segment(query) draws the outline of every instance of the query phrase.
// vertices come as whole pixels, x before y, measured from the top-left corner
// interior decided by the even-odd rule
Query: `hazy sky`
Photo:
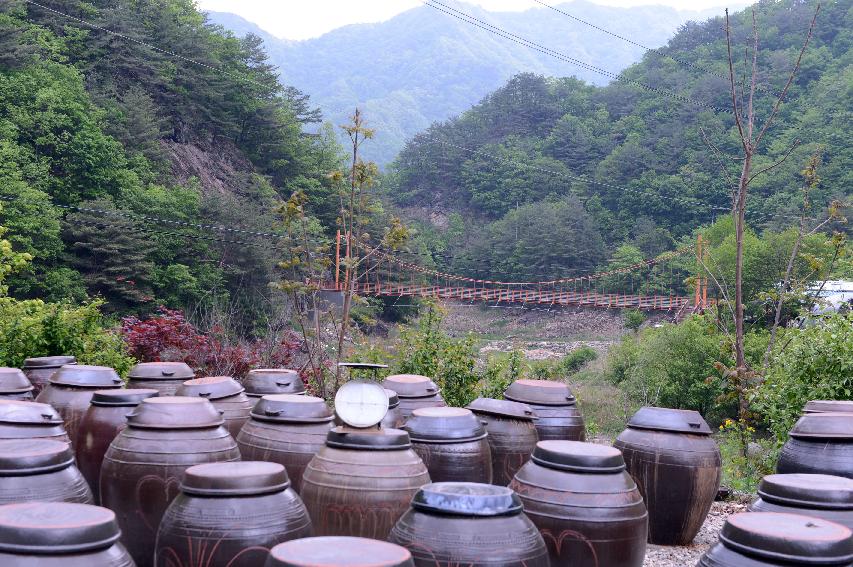
[[[318,36],[328,31],[347,24],[384,21],[404,11],[422,4],[419,0],[197,0],[199,7],[208,10],[236,13],[253,22],[274,35],[289,39],[304,39]],[[721,5],[726,0],[595,0],[597,4],[616,6],[664,5],[686,10],[697,10]],[[466,0],[472,4],[478,4],[490,10],[503,11],[518,11],[538,6],[533,0]],[[563,0],[553,0],[555,5]]]

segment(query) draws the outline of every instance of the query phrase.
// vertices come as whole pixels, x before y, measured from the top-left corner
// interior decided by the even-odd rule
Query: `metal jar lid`
[[[485,414],[529,421],[536,419],[535,411],[527,405],[519,402],[504,400],[499,400],[481,397],[476,399],[467,406],[468,409],[478,414]]]
[[[159,396],[159,391],[155,389],[113,389],[109,390],[98,390],[93,393],[90,405],[106,407],[136,407],[142,400]]]
[[[64,423],[60,414],[49,404],[29,401],[9,400],[0,400],[0,423],[27,425],[61,425]]]
[[[176,391],[176,396],[181,396],[200,397],[211,400],[216,400],[238,395],[244,391],[244,387],[231,377],[225,376],[217,376],[189,380],[184,382]]]
[[[439,482],[425,485],[416,493],[412,500],[412,506],[415,510],[448,515],[490,517],[512,515],[522,513],[522,504],[520,499],[514,491],[506,487],[470,482]]]
[[[76,365],[76,358],[73,356],[59,355],[61,356],[51,356],[27,358],[24,362],[23,369],[27,370],[32,369],[50,369],[59,368],[65,365]]]
[[[121,379],[114,369],[105,366],[75,365],[64,365],[51,375],[49,379],[50,384],[73,387],[102,389],[109,388],[120,388],[124,385]]]
[[[712,431],[699,412],[691,410],[684,410],[655,407],[643,407],[632,416],[627,425],[631,428],[703,435],[710,435]]]
[[[794,473],[790,474],[774,474],[763,476],[757,491],[762,500],[787,506],[839,510],[853,510],[853,479],[830,475]]]
[[[79,553],[107,548],[117,542],[121,534],[114,512],[106,508],[85,504],[58,502],[30,502],[0,506],[0,552],[7,552],[15,554],[50,555],[59,555]]]
[[[34,386],[30,382],[22,370],[16,368],[4,367],[0,367],[0,393],[5,394],[12,394],[25,393],[33,390]]]
[[[404,547],[384,541],[357,537],[327,536],[303,538],[279,544],[272,548],[266,566],[275,567],[413,567],[412,554]]]
[[[262,421],[289,423],[316,423],[329,422],[334,418],[325,401],[318,397],[292,394],[274,394],[263,396],[254,407],[251,412],[251,418]]]
[[[413,442],[442,443],[455,443],[472,441],[485,438],[487,434],[482,422],[468,409],[449,407],[428,407],[414,410],[412,414],[407,420],[404,427]]]
[[[741,554],[787,564],[808,565],[848,565],[853,559],[853,534],[850,529],[839,524],[818,518],[794,514],[763,512],[745,512],[730,516],[723,527],[719,537],[723,545]]]
[[[38,439],[20,439],[0,440],[0,476],[17,476],[41,474],[64,469],[74,463],[74,454],[68,443],[46,439],[36,438]]]
[[[128,378],[131,380],[179,380],[183,381],[194,378],[195,374],[191,367],[183,362],[144,362],[136,365],[129,371]]]
[[[569,388],[565,383],[557,381],[543,380],[521,379],[512,383],[503,394],[508,400],[530,404],[560,406],[576,404],[576,400]]]
[[[326,442],[327,446],[335,448],[359,450],[403,450],[411,447],[410,435],[405,431],[391,428],[383,429],[359,429],[343,426],[338,426],[329,431]]]
[[[246,376],[242,381],[244,387],[247,395],[254,397],[264,396],[270,394],[299,394],[305,392],[305,386],[297,371],[290,369],[253,369],[248,372]]]
[[[290,485],[290,481],[283,465],[277,463],[256,461],[243,461],[237,462],[206,463],[189,467],[185,472],[181,485],[181,489],[184,493],[193,495],[226,497],[235,496],[248,496],[280,492],[287,489]]]
[[[853,439],[853,413],[814,413],[804,415],[797,421],[789,433],[791,437],[800,438],[835,439]]]
[[[389,400],[389,410],[398,407],[400,403],[399,395],[393,390],[386,388],[384,388]]]
[[[132,428],[155,429],[196,429],[217,427],[225,423],[221,414],[207,399],[195,397],[173,396],[171,397],[155,397],[144,399],[127,417],[128,425]]]
[[[600,474],[617,473],[624,471],[626,466],[621,452],[614,447],[592,443],[573,441],[546,440],[537,442],[532,455],[532,460],[539,465],[549,468],[571,472]]]
[[[398,393],[399,398],[417,398],[434,396],[439,394],[439,389],[433,380],[426,376],[411,374],[400,374],[388,376],[381,385],[385,388],[393,390]]]

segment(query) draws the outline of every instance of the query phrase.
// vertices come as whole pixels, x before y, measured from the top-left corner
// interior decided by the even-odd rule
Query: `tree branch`
[[[771,165],[764,168],[758,171],[751,176],[746,184],[752,183],[751,182],[760,175],[777,167],[786,161],[796,147],[801,143],[798,139],[787,151],[781,159]]]
[[[731,46],[731,29],[728,9],[725,10],[726,28],[726,35],[728,62],[732,104],[736,123],[744,149],[747,150],[746,143],[740,115],[738,108],[736,92],[736,84],[734,76],[733,60]]]

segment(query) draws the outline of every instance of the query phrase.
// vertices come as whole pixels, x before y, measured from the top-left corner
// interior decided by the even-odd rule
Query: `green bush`
[[[566,374],[573,374],[578,372],[583,366],[592,361],[597,359],[598,355],[595,349],[588,346],[584,346],[570,352],[563,357],[560,362],[560,367]]]

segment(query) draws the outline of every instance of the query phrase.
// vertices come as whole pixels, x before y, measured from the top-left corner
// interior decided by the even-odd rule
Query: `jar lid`
[[[195,374],[191,367],[183,362],[144,362],[136,365],[131,369],[128,375],[129,379],[150,380],[186,380],[194,378]]]
[[[413,567],[411,553],[404,547],[384,541],[357,537],[327,536],[303,538],[279,544],[271,549],[267,565],[274,567],[316,567],[320,566],[351,567]]]
[[[416,509],[434,513],[452,515],[489,517],[519,514],[522,510],[522,504],[520,499],[514,491],[506,487],[470,482],[439,482],[425,485],[416,493],[412,500],[412,507]]]
[[[359,450],[399,450],[411,448],[410,435],[405,431],[391,428],[375,429],[356,429],[344,426],[339,426],[330,430],[327,436],[326,445],[335,448]]]
[[[156,397],[144,399],[132,413],[128,414],[127,419],[128,425],[133,428],[156,429],[191,429],[216,427],[225,423],[221,414],[208,400],[203,398],[178,396]]]
[[[27,358],[24,362],[23,367],[24,369],[49,368],[59,368],[65,365],[72,365],[76,364],[76,358],[73,356],[61,355],[59,356],[51,356]]]
[[[842,413],[814,413],[801,416],[789,433],[791,437],[800,438],[845,439],[853,439],[853,413]]]
[[[730,516],[723,527],[719,537],[723,545],[743,554],[773,561],[803,565],[846,565],[853,560],[853,534],[849,528],[833,522],[813,517],[793,514],[765,512],[744,512]]]
[[[193,495],[210,496],[246,496],[285,491],[290,485],[290,481],[283,465],[277,463],[254,461],[242,461],[240,462],[226,462],[199,464],[188,468],[185,472],[181,486],[181,490],[185,493]]]
[[[569,388],[565,383],[557,381],[543,380],[521,379],[512,383],[503,394],[506,398],[514,401],[532,404],[562,406],[575,404],[576,400]]]
[[[185,381],[176,391],[176,395],[181,396],[200,397],[211,400],[215,400],[234,396],[244,392],[244,388],[237,381],[230,377],[226,376],[217,376],[194,379]]]
[[[398,407],[400,403],[399,395],[393,390],[385,388],[386,395],[388,396],[389,404],[389,410]]]
[[[547,440],[537,442],[532,455],[532,460],[539,465],[549,468],[573,472],[601,474],[622,472],[626,467],[622,453],[614,447],[599,444],[575,441]]]
[[[475,413],[479,413],[530,421],[536,419],[534,410],[527,405],[519,402],[504,400],[499,400],[481,397],[476,399],[465,407]]]
[[[114,369],[104,366],[78,365],[64,365],[51,375],[48,381],[52,384],[66,386],[101,389],[106,388],[120,388],[124,385],[121,379]]]
[[[63,425],[63,420],[60,414],[49,404],[29,401],[11,400],[0,400],[0,423],[16,424]]]
[[[803,411],[806,413],[853,413],[853,400],[811,400],[805,405]]]
[[[248,395],[255,397],[271,394],[296,394],[305,392],[305,386],[297,371],[290,369],[253,369],[248,372],[242,383]]]
[[[381,385],[385,388],[393,390],[398,394],[399,398],[414,398],[435,396],[439,393],[439,389],[433,380],[426,376],[411,374],[400,374],[388,376]]]
[[[758,494],[763,500],[789,506],[841,510],[853,510],[853,479],[830,475],[794,473],[790,474],[773,474],[764,476],[761,481],[757,490]]]
[[[333,420],[333,415],[322,398],[312,396],[289,394],[272,394],[263,396],[254,407],[251,412],[251,417],[258,420],[272,422],[297,423],[310,423],[327,422]]]
[[[413,442],[451,443],[471,441],[485,438],[487,434],[482,422],[468,409],[451,407],[429,407],[413,410],[404,427]]]
[[[64,469],[74,463],[74,454],[69,444],[64,442],[38,438],[32,439],[18,439],[0,440],[0,476],[12,476],[38,474]]]
[[[118,540],[121,534],[114,512],[106,508],[85,504],[62,502],[28,502],[0,506],[0,552],[45,555],[72,554],[110,547]]]
[[[24,393],[35,389],[21,369],[16,368],[4,367],[0,367],[0,393],[7,394]]]
[[[110,406],[133,407],[138,405],[142,400],[160,395],[157,389],[112,389],[110,390],[98,390],[93,393],[91,401],[91,405],[98,406]]]
[[[684,410],[655,407],[643,407],[631,417],[627,425],[632,428],[640,429],[708,435],[712,433],[710,428],[699,412],[691,410]]]

